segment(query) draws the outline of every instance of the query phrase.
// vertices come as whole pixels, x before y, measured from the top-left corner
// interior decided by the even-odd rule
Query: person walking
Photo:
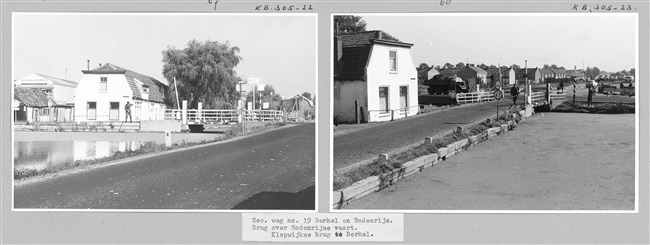
[[[517,87],[516,88],[516,84],[513,84],[513,85],[510,91],[510,95],[512,96],[513,104],[514,105],[516,105],[517,97],[519,93],[519,91]]]
[[[589,87],[589,91],[586,92],[588,92],[587,97],[587,106],[591,106],[591,97],[593,97],[594,91],[590,89],[593,87]]]
[[[132,105],[127,100],[127,102],[124,108],[125,108],[126,116],[125,123],[128,119],[131,123],[132,122],[131,107]]]

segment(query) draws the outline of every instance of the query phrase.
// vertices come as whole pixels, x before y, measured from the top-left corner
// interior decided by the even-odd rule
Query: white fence
[[[494,97],[494,91],[489,91],[491,92],[484,92],[464,93],[460,93],[456,94],[456,99],[458,103],[475,103],[491,101],[495,100]]]
[[[240,111],[236,110],[207,110],[187,109],[187,124],[218,123],[239,122]],[[284,113],[282,111],[272,110],[245,110],[241,112],[242,120],[247,121],[275,121],[280,120],[284,117]],[[183,113],[181,109],[168,109],[163,112],[163,120],[182,120]]]

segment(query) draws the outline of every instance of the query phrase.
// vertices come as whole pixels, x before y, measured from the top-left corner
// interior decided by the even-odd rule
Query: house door
[[[110,102],[109,115],[109,120],[119,120],[119,102]]]
[[[379,87],[379,102],[380,110],[383,111],[387,112],[389,109],[390,108],[388,102],[389,104],[388,97],[388,87]]]
[[[96,102],[87,102],[87,119],[90,120],[96,120]]]

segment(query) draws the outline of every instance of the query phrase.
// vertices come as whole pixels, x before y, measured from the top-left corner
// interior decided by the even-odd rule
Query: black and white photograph
[[[317,27],[315,14],[178,14],[146,13],[14,13],[12,17],[13,87],[12,119],[13,149],[13,211],[95,210],[140,211],[206,211],[277,210],[314,211],[316,196],[316,115]]]
[[[332,182],[331,211],[476,212],[631,212],[637,211],[638,136],[637,79],[638,47],[637,14],[593,14],[587,15],[538,13],[520,14],[494,13],[460,14],[332,14],[332,145]]]

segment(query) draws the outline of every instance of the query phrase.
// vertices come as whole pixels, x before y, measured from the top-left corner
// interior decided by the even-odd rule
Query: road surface
[[[458,126],[467,124],[488,118],[496,115],[496,108],[497,102],[490,102],[486,103],[467,104],[438,111],[398,120],[390,122],[379,123],[375,126],[370,127],[335,136],[333,143],[333,155],[334,169],[336,170],[368,159],[375,158],[381,153],[385,153],[421,141],[426,137],[454,129]],[[507,109],[514,110],[511,100],[501,100],[499,110],[502,111]],[[521,105],[522,101],[520,99],[517,104]]]
[[[545,115],[538,114],[515,129],[475,146],[385,189],[365,197],[345,207],[345,209],[433,210],[634,210],[635,196],[635,114],[610,115],[578,113],[544,113]]]
[[[97,168],[87,171],[15,186],[14,208],[99,209],[306,209],[311,210],[315,209],[315,127],[313,122],[279,129],[240,139],[137,160],[126,163]]]

